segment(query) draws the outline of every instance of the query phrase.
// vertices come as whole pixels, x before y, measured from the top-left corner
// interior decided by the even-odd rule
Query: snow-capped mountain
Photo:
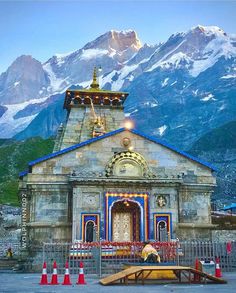
[[[236,84],[236,38],[228,35],[218,27],[209,27],[197,26],[186,32],[173,34],[166,42],[155,45],[142,45],[135,31],[109,31],[75,52],[64,54],[57,54],[43,64],[31,58],[38,65],[37,69],[30,74],[33,80],[37,80],[37,87],[28,89],[31,94],[22,95],[18,99],[13,89],[22,83],[18,77],[14,77],[15,70],[27,72],[28,68],[19,66],[14,70],[10,69],[14,63],[0,76],[0,126],[0,137],[10,137],[16,134],[19,140],[34,135],[40,135],[44,137],[54,134],[59,123],[65,116],[61,108],[63,97],[63,92],[72,85],[86,87],[90,85],[94,66],[102,66],[102,72],[99,77],[100,84],[104,89],[121,90],[128,90],[130,94],[125,105],[126,114],[136,120],[136,126],[144,131],[161,136],[173,143],[185,148],[208,130],[234,119],[236,110],[235,104]],[[10,86],[5,82],[7,75],[11,81]],[[19,57],[16,61],[24,57]],[[57,113],[54,118],[53,113]],[[41,123],[41,128],[37,126]]]
[[[63,90],[71,84],[79,84],[83,86],[89,86],[92,78],[91,72],[93,71],[94,66],[102,66],[103,76],[107,75],[109,73],[114,69],[118,71],[122,69],[126,62],[139,51],[142,46],[135,32],[130,30],[131,31],[110,31],[104,34],[93,41],[87,44],[81,49],[69,54],[57,54],[47,61],[43,66],[44,69],[48,74],[51,81],[52,90]]]
[[[17,58],[6,71],[0,75],[0,104],[17,104],[39,98],[44,97],[47,92],[47,88],[50,83],[47,73],[43,69],[42,64],[38,61],[30,56],[24,55]]]

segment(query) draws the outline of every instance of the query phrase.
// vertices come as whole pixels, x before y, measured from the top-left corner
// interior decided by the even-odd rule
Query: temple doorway
[[[89,221],[86,223],[85,236],[85,241],[87,242],[91,242],[95,241],[94,233],[95,231],[95,226],[93,221]]]
[[[167,225],[166,221],[162,220],[158,223],[157,228],[158,241],[168,241],[168,236]]]
[[[112,208],[112,241],[116,242],[131,241],[140,241],[140,208],[138,204],[132,201],[124,199],[125,200],[115,202]]]

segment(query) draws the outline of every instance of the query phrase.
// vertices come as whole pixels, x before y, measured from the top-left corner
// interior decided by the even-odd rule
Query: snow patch
[[[222,105],[221,105],[218,111],[223,111],[226,107],[226,105],[224,104]]]
[[[153,65],[152,66],[152,67],[145,71],[148,71],[146,72],[152,71],[161,65],[162,62],[167,60],[167,58],[179,48],[185,41],[184,39],[179,45],[165,55],[156,63]],[[181,52],[180,52],[180,53],[184,54]]]
[[[100,84],[102,88],[105,84],[110,83],[111,85],[111,89],[112,91],[116,91],[120,90],[124,83],[125,79],[132,81],[134,78],[134,76],[132,72],[140,65],[138,64],[134,64],[136,65],[131,65],[129,66],[127,65],[123,67],[120,71],[117,71],[115,70],[111,72],[104,77],[102,77],[100,83]],[[112,79],[117,73],[118,75],[118,79],[114,81]]]
[[[190,58],[185,54],[181,52],[179,52],[173,55],[167,60],[166,60],[159,65],[160,67],[165,68],[171,68],[169,67],[174,66],[174,68],[178,68],[182,67],[181,63],[184,62],[187,64],[188,64],[192,63],[192,59]]]
[[[169,78],[165,78],[163,82],[161,82],[161,86],[164,87],[168,84],[168,82]]]
[[[79,85],[80,86],[85,89],[90,87],[90,86],[92,82],[92,80],[90,80],[88,81],[80,82]]]
[[[236,74],[231,74],[223,76],[219,79],[227,79],[236,78]]]
[[[165,125],[162,126],[157,129],[157,131],[161,137],[163,135],[167,128],[167,126]]]
[[[193,90],[192,92],[196,97],[197,95],[199,90],[197,89],[198,90]]]
[[[88,60],[94,58],[100,57],[104,55],[107,55],[109,53],[108,50],[100,49],[86,49],[88,50],[83,50],[83,51],[80,57],[80,60]]]
[[[134,75],[132,73],[130,76],[129,75],[127,79],[130,81],[132,81],[134,79]]]
[[[155,102],[154,103],[150,101],[142,103],[144,104],[142,105],[149,106],[152,108],[153,107],[157,107],[158,105],[158,103],[154,98]]]
[[[76,51],[69,51],[71,52],[63,53],[56,53],[55,55],[57,59],[62,59],[70,55]]]
[[[203,102],[211,100],[215,101],[217,99],[215,99],[213,94],[209,93],[208,95],[201,99],[201,101],[205,101]]]
[[[43,69],[47,72],[50,80],[50,85],[47,89],[49,92],[50,90],[55,94],[56,92],[63,91],[66,89],[67,85],[63,84],[67,78],[63,79],[59,78],[58,79],[53,71],[50,63],[47,63],[43,65]]]
[[[192,31],[196,29],[197,28],[199,28],[204,34],[209,36],[210,35],[215,34],[213,35],[220,36],[225,35],[225,33],[222,29],[217,26],[209,26],[205,27],[207,26],[198,25],[197,27],[194,27],[190,30]]]
[[[177,129],[185,126],[183,125],[185,124],[181,124],[177,126],[172,129]]]
[[[43,102],[49,98],[47,97],[39,99],[35,99],[18,104],[4,105],[7,109],[7,110],[0,119],[1,128],[0,129],[0,137],[3,138],[10,138],[14,136],[17,133],[21,131],[26,128],[29,124],[37,115],[38,114],[36,114],[29,116],[23,117],[16,119],[14,119],[14,117],[18,112],[22,110],[26,107],[31,104],[37,104]]]
[[[119,77],[117,81],[113,82],[112,86],[112,90],[115,91],[120,90],[123,85],[124,82],[126,77],[138,67],[138,64],[136,64],[134,65],[129,66],[127,65],[125,66],[121,69]]]
[[[221,56],[225,56],[225,58],[229,58],[232,56],[236,56],[236,49],[231,43],[231,42],[230,38],[224,35],[219,34],[216,38],[209,42],[203,51],[203,55],[202,59],[194,61],[192,68],[189,72],[193,77],[197,77],[200,73],[213,66],[218,60]],[[204,55],[207,56],[209,57],[205,59]]]
[[[127,117],[132,116],[130,115],[139,111],[136,109],[134,111],[127,113],[125,113],[125,117]]]

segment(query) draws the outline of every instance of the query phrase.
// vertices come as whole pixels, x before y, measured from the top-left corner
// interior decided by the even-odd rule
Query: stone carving
[[[156,193],[158,194],[154,194],[153,205],[154,208],[158,207],[159,208],[170,207],[170,195],[168,194],[162,194]]]
[[[125,137],[125,138],[122,139],[122,145],[125,147],[129,147],[131,143],[131,142],[130,138]]]
[[[121,160],[119,163],[118,162],[114,168],[114,175],[121,176],[131,176],[138,177],[142,176],[142,171],[141,167],[132,160]]]
[[[105,119],[102,117],[98,116],[94,122],[93,129],[93,134],[92,132],[93,137],[97,137],[102,135],[106,133],[105,126]]]
[[[161,195],[159,195],[158,197],[157,195],[157,200],[156,201],[158,206],[161,207],[165,207],[167,204],[167,200],[165,196]]]
[[[106,168],[106,175],[107,177],[114,176],[120,176],[141,177],[151,177],[147,164],[144,158],[138,153],[130,151],[123,151],[125,152],[121,152],[114,155],[108,164]]]
[[[119,212],[117,212],[113,214],[113,241],[131,241],[131,213]]]
[[[83,193],[83,199],[82,203],[83,207],[85,207],[98,208],[99,206],[99,193]]]

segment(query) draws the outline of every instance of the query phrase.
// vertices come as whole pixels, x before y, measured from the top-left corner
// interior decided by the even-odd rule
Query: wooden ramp
[[[121,283],[128,284],[129,280],[129,277],[133,275],[135,283],[138,283],[138,280],[141,280],[142,284],[144,284],[144,282],[152,272],[157,271],[168,271],[172,270],[176,275],[180,283],[182,282],[184,276],[188,283],[193,283],[194,275],[199,277],[200,282],[206,283],[208,279],[216,283],[221,284],[228,283],[222,279],[197,270],[190,267],[176,266],[133,266],[120,272],[101,279],[100,282],[103,285],[109,285],[119,281]]]
[[[227,282],[227,281],[221,278],[216,277],[212,275],[202,272],[192,268],[190,268],[192,273],[199,275],[201,277],[206,278],[215,282],[215,283],[226,284]]]
[[[138,267],[134,266],[130,268],[129,268],[117,273],[106,277],[100,280],[100,283],[103,285],[108,285],[113,283],[117,281],[122,281],[124,279],[128,279],[129,276],[139,273],[141,270],[142,272],[142,267]]]

